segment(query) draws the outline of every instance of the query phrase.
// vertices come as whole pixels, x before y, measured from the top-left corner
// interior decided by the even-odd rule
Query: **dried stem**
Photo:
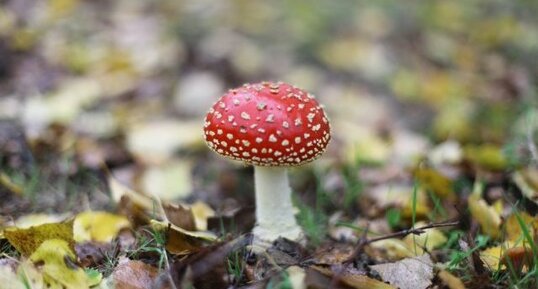
[[[459,224],[459,221],[445,221],[447,222],[433,223],[420,227],[407,229],[382,236],[370,239],[366,239],[366,232],[361,236],[353,253],[344,263],[350,263],[358,259],[359,256],[363,250],[364,246],[379,241],[394,238],[401,238],[411,234],[418,235],[423,234],[428,229],[443,227],[447,227],[456,226]]]
[[[527,144],[529,151],[531,155],[531,158],[535,165],[538,165],[538,149],[536,144],[534,141],[534,123],[532,118],[529,122],[527,132]]]

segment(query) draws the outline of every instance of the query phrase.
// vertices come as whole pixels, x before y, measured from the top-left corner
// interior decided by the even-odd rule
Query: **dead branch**
[[[425,233],[427,229],[456,226],[459,224],[459,221],[444,221],[446,222],[435,223],[431,223],[427,225],[421,227],[415,228],[411,228],[370,239],[366,239],[366,234],[363,234],[359,240],[355,249],[353,253],[349,258],[344,261],[344,263],[350,263],[358,259],[359,256],[363,250],[366,245],[379,241],[394,238],[402,238],[406,236],[411,234],[418,235]]]

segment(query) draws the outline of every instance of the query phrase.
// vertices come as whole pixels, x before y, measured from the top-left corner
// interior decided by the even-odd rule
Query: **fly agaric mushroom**
[[[257,224],[254,230],[254,236],[265,242],[271,242],[281,237],[297,241],[303,238],[303,234],[295,219],[291,199],[291,193],[287,173],[287,167],[301,165],[312,161],[323,154],[331,138],[329,121],[323,109],[311,94],[286,83],[263,82],[254,84],[246,84],[241,87],[229,90],[211,107],[205,119],[204,130],[205,141],[212,150],[226,157],[254,165],[255,173],[256,215]]]

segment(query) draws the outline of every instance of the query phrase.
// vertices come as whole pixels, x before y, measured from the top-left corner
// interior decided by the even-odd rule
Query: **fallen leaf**
[[[77,242],[93,241],[102,242],[110,242],[118,233],[122,229],[129,228],[130,224],[126,217],[112,214],[107,212],[92,211],[89,211],[78,214],[75,218],[73,226],[74,240]]]
[[[17,269],[17,274],[21,280],[29,285],[23,288],[45,288],[44,283],[44,278],[42,272],[36,268],[36,267],[30,260],[26,260],[21,262]]]
[[[130,201],[141,207],[145,209],[150,210],[154,207],[155,201],[150,197],[142,194],[130,188],[119,181],[111,174],[108,177],[108,183],[111,193],[112,198],[116,203],[120,202],[123,196],[128,196]]]
[[[527,269],[532,268],[534,261],[534,257],[531,248],[524,246],[518,246],[511,248],[507,249],[501,257],[501,265],[506,267],[511,268],[516,272],[522,272],[525,265]]]
[[[291,284],[292,288],[293,289],[306,289],[305,283],[304,281],[306,274],[304,269],[298,266],[291,266],[286,269],[286,273],[288,274],[288,279]]]
[[[104,95],[101,94],[102,88],[97,80],[90,78],[76,78],[63,81],[61,86],[53,93],[46,97],[39,97],[29,98],[24,104],[22,112],[22,119],[27,129],[34,132],[42,130],[52,123],[68,124],[72,122],[82,111],[86,107]]]
[[[30,257],[30,260],[35,264],[43,264],[40,268],[43,275],[44,281],[49,287],[56,288],[79,289],[88,288],[90,284],[88,277],[84,271],[76,263],[76,256],[69,243],[64,240],[58,239],[50,239],[43,242]]]
[[[514,212],[508,216],[508,217],[505,221],[503,226],[506,232],[505,240],[510,241],[516,243],[522,241],[524,237],[523,231],[520,224],[518,220],[518,214],[521,219],[525,225],[531,236],[534,236],[537,230],[538,226],[538,220],[525,212],[518,212],[517,214]]]
[[[501,170],[507,167],[508,162],[506,158],[502,152],[501,148],[497,146],[489,144],[485,144],[478,146],[473,146],[469,145],[464,148],[464,152],[465,158],[469,160],[472,163],[481,167],[492,170]]]
[[[518,170],[512,174],[512,179],[519,188],[524,196],[525,196],[536,203],[538,203],[538,169],[534,168],[525,168],[527,169]]]
[[[466,288],[462,281],[457,277],[445,270],[441,270],[437,275],[442,281],[449,289],[464,289]]]
[[[0,265],[0,284],[2,284],[2,288],[5,289],[25,289],[26,287],[22,279],[18,275],[12,266],[8,265]]]
[[[158,269],[152,266],[136,260],[130,260],[122,256],[112,274],[114,288],[119,289],[139,289],[154,288],[154,282],[159,273]]]
[[[145,193],[165,201],[170,200],[186,198],[192,193],[192,178],[191,174],[192,168],[192,162],[185,160],[181,160],[179,161],[169,161],[164,164],[151,166],[146,169],[140,179],[141,190]]]
[[[468,206],[473,219],[479,223],[483,233],[489,236],[494,239],[496,239],[501,236],[500,226],[502,221],[500,215],[493,206],[488,205],[485,200],[481,196],[482,190],[481,185],[475,183],[475,188],[473,193],[469,196],[468,201]]]
[[[201,121],[194,121],[190,122],[170,120],[163,120],[161,121],[155,121],[147,123],[142,123],[131,126],[127,131],[127,147],[135,156],[139,160],[146,164],[162,164],[172,159],[174,153],[180,149],[204,144],[203,139],[200,134],[203,124]]]
[[[377,205],[383,208],[392,207],[402,208],[402,216],[408,218],[412,216],[413,208],[413,193],[415,189],[413,186],[405,184],[395,184],[391,185],[383,184],[372,188],[372,189],[366,191],[369,197],[376,201]],[[425,217],[431,211],[429,207],[427,195],[423,189],[417,188],[416,191],[416,196],[415,213],[417,217]]]
[[[166,249],[173,254],[186,254],[197,251],[201,248],[204,242],[212,242],[217,240],[217,237],[212,233],[204,231],[189,231],[170,223],[155,220],[151,220],[151,225],[154,230],[166,232]]]
[[[356,268],[343,267],[336,267],[330,268],[319,266],[312,266],[311,268],[321,273],[334,279],[335,278],[344,284],[352,288],[359,289],[396,289],[390,285],[375,279],[369,277],[364,274],[364,272],[359,272]]]
[[[194,218],[196,229],[196,230],[200,231],[204,231],[208,229],[208,219],[215,216],[215,211],[207,204],[203,202],[199,201],[198,201],[191,205],[190,205]]]
[[[430,162],[431,162],[433,166],[439,166],[445,164],[456,164],[462,161],[463,155],[463,151],[460,144],[455,141],[450,140],[437,145],[428,154],[428,158]]]
[[[394,260],[398,260],[403,258],[415,256],[415,251],[409,248],[407,243],[399,239],[387,239],[371,243],[369,246],[378,250],[382,252],[380,253],[387,259]]]
[[[36,226],[49,223],[58,223],[66,219],[66,215],[43,214],[28,214],[18,218],[13,222],[12,226],[19,228],[19,229],[33,227],[31,226]]]
[[[435,228],[427,229],[426,228],[425,232],[419,235],[410,234],[406,236],[403,240],[406,244],[409,249],[413,251],[418,255],[424,254],[424,248],[429,252],[443,245],[447,242],[447,238],[439,229]],[[425,223],[421,222],[417,222],[414,227],[420,227],[426,225]]]
[[[422,255],[422,256],[404,259],[396,262],[370,266],[370,268],[378,272],[383,280],[401,289],[424,289],[431,285],[432,285],[432,280],[434,276],[433,271],[433,263],[428,255]]]
[[[433,192],[439,197],[453,201],[457,198],[452,188],[452,181],[435,170],[430,168],[416,168],[413,173],[415,177],[424,188]]]
[[[192,209],[184,207],[181,205],[172,204],[168,204],[164,203],[163,206],[165,212],[168,220],[173,224],[186,230],[191,231],[196,231],[194,213],[193,215]]]
[[[4,172],[0,172],[0,185],[4,187],[15,194],[19,195],[23,195],[24,189],[23,185],[17,183],[11,178],[6,174]]]
[[[24,229],[16,228],[6,228],[4,231],[5,238],[24,256],[29,256],[44,242],[51,239],[59,239],[63,240],[68,244],[72,251],[74,251],[73,226],[73,219],[65,222],[45,224]]]

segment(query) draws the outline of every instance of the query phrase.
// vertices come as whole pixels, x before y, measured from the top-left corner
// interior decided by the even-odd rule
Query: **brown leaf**
[[[381,275],[382,279],[401,289],[424,289],[431,285],[433,277],[433,263],[428,255],[421,255],[423,256],[412,258],[407,258],[397,262],[370,266],[370,268],[376,271]]]
[[[438,273],[439,280],[440,278],[444,284],[450,288],[448,289],[464,289],[466,288],[462,281],[457,277],[448,272],[448,271],[443,270]]]
[[[390,285],[375,279],[373,279],[365,275],[365,273],[358,270],[352,267],[348,266],[343,267],[339,266],[334,266],[330,268],[319,266],[310,267],[321,273],[332,278],[331,283],[328,284],[341,284],[346,285],[352,288],[359,289],[396,289]],[[323,287],[328,289],[330,287]]]
[[[192,231],[196,231],[195,220],[192,209],[184,207],[181,205],[163,203],[163,208],[168,219],[171,223],[186,230]]]
[[[154,281],[158,274],[158,269],[154,267],[144,263],[140,261],[132,260],[122,257],[119,261],[118,265],[115,269],[112,274],[114,283],[114,288],[119,289],[146,289],[153,288]]]
[[[59,223],[52,223],[35,226],[26,229],[12,228],[8,228],[4,230],[4,236],[22,255],[29,256],[45,241],[51,239],[60,239],[67,242],[72,251],[74,251],[73,228],[73,218],[71,220]]]
[[[524,246],[515,247],[507,249],[502,256],[500,262],[501,265],[505,265],[508,268],[512,268],[516,272],[521,272],[524,266],[531,269],[534,262],[532,249]]]

